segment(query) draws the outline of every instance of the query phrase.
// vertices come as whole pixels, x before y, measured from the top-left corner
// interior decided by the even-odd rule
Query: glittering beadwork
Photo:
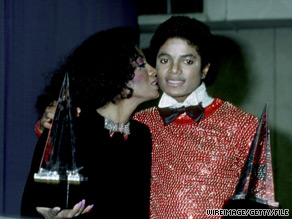
[[[205,118],[198,123],[195,122],[185,114],[180,115],[176,120],[169,125],[165,126],[156,107],[145,110],[135,115],[135,119],[148,125],[151,131],[153,141],[151,195],[151,218],[165,218],[169,219],[174,218],[213,218],[206,215],[206,209],[221,209],[224,203],[233,193],[249,150],[255,132],[259,121],[252,115],[245,112],[230,104],[219,99],[215,99],[212,104],[205,109]]]
[[[119,132],[123,134],[126,140],[130,132],[130,122],[125,123],[127,124],[115,122],[105,117],[104,122],[104,128],[110,131],[110,133],[109,131],[111,137],[113,136],[115,132]]]

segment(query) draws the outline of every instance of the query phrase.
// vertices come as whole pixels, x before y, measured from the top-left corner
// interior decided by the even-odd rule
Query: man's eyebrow
[[[196,58],[197,56],[191,53],[189,54],[181,55],[181,57],[186,58],[187,57],[191,57]],[[170,56],[170,54],[166,53],[159,53],[157,57],[166,56]]]
[[[191,57],[196,58],[197,56],[193,54],[186,54],[184,55],[180,56],[185,58],[186,57]]]
[[[159,52],[158,57],[165,56],[171,56],[167,53],[160,53]]]

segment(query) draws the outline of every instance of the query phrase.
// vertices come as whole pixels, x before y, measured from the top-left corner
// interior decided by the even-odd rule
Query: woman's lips
[[[159,80],[157,77],[151,84],[151,85],[156,87],[159,88],[158,82]]]

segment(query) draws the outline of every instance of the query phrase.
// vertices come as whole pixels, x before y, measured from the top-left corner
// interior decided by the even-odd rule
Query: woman
[[[66,185],[48,185],[33,182],[33,174],[38,171],[44,144],[40,143],[46,136],[42,135],[35,150],[30,173],[27,182],[22,201],[22,216],[39,216],[40,214],[46,218],[69,218],[83,215],[93,218],[115,218],[119,217],[134,218],[149,218],[150,179],[151,155],[151,137],[149,129],[145,125],[129,119],[138,105],[146,101],[157,98],[159,94],[156,75],[157,71],[147,63],[141,50],[137,46],[137,34],[132,28],[117,28],[100,32],[90,37],[74,50],[63,65],[54,72],[50,85],[46,87],[44,94],[39,97],[37,107],[41,113],[47,105],[58,97],[58,92],[65,74],[69,73],[72,103],[74,108],[78,107],[81,111],[76,121],[75,129],[76,137],[76,151],[79,163],[84,167],[82,174],[88,178],[88,182],[83,182],[79,185],[70,187],[70,209],[62,210],[64,193],[66,193]],[[91,205],[86,207],[85,201]]]

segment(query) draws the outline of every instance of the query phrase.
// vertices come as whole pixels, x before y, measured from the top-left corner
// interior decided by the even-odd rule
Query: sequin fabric
[[[224,203],[233,193],[252,142],[252,140],[258,124],[258,120],[252,115],[247,113],[228,103],[216,98],[205,110],[205,118],[198,123],[195,122],[185,114],[180,115],[176,120],[169,125],[165,126],[156,107],[149,108],[136,114],[134,118],[139,121],[146,124],[151,129],[153,145],[152,156],[151,205],[150,203],[151,217],[156,219],[165,218],[169,219],[174,218],[184,218],[188,219],[197,218],[213,218],[206,215],[206,209],[221,209]]]

